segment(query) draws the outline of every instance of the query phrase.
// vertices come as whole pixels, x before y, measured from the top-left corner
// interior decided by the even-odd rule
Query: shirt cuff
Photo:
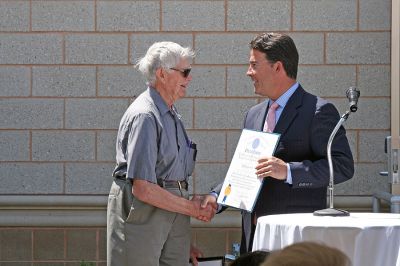
[[[290,167],[288,162],[287,164],[287,177],[285,182],[291,185],[292,185],[292,177]]]
[[[217,201],[219,194],[214,191],[210,192],[209,194],[215,197]],[[217,203],[218,207],[217,210],[217,212],[218,214],[221,210],[223,206],[222,205]]]

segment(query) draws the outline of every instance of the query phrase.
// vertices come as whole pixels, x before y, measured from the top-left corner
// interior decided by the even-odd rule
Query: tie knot
[[[270,107],[271,110],[275,111],[279,106],[280,105],[276,102],[273,102],[271,106]]]
[[[273,132],[276,122],[276,113],[275,115],[276,110],[279,106],[279,104],[275,102],[273,102],[269,108],[267,114],[266,121],[264,124],[263,132]]]

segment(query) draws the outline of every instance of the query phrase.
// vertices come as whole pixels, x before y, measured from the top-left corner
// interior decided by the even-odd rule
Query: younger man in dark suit
[[[249,129],[262,130],[281,134],[274,156],[260,158],[255,170],[258,177],[265,179],[252,214],[242,211],[242,234],[241,253],[251,251],[257,217],[273,214],[310,212],[326,208],[327,188],[329,181],[329,171],[326,148],[329,137],[340,117],[338,112],[334,105],[323,99],[306,92],[296,80],[299,56],[293,40],[288,35],[273,33],[265,33],[255,37],[250,44],[250,57],[247,75],[252,79],[256,94],[270,98],[251,108],[246,115],[244,127]],[[354,162],[344,128],[341,127],[333,141],[332,148],[332,157],[334,169],[335,183],[340,183],[352,178],[354,171]],[[215,195],[208,195],[203,202],[203,206],[207,203],[216,203]],[[219,193],[220,186],[213,190]]]

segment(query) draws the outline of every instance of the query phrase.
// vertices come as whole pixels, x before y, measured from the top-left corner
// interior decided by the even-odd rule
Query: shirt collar
[[[296,82],[283,94],[274,102],[277,102],[279,104],[279,108],[284,108],[286,105],[288,101],[293,94],[299,86],[299,84],[300,83]],[[271,100],[269,100],[269,106],[271,105],[273,101]]]
[[[162,116],[170,110],[165,102],[162,98],[158,91],[154,88],[150,86],[148,88],[149,94],[154,103]]]

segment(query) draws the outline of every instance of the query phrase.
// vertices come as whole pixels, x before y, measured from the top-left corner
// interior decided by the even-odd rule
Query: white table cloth
[[[265,216],[258,218],[256,230],[254,238],[253,250],[266,250],[270,251],[280,249],[293,243],[305,241],[313,241],[326,244],[326,245],[340,249],[351,259],[354,266],[400,266],[400,214],[372,213],[352,213],[347,217],[329,217],[314,216],[310,213],[304,214],[286,214]]]

